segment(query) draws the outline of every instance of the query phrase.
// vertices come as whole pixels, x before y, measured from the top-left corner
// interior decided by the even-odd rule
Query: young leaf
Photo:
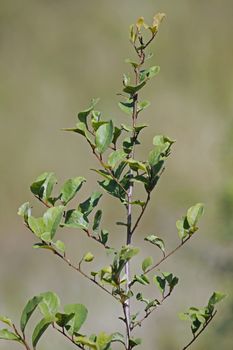
[[[130,343],[130,347],[131,349],[136,346],[141,344],[142,342],[141,338],[130,338],[129,343]]]
[[[214,306],[226,297],[226,295],[220,292],[214,292],[210,298],[208,302],[208,306]]]
[[[98,98],[94,99],[92,99],[91,102],[90,107],[89,107],[85,110],[78,113],[78,119],[87,126],[87,118],[90,113],[94,108],[97,103],[98,103],[100,99]]]
[[[54,245],[60,252],[64,253],[65,251],[65,246],[64,242],[60,241],[62,240],[57,240],[54,244]]]
[[[15,333],[8,331],[10,330],[5,329],[1,329],[0,332],[0,339],[7,340],[16,341],[21,342],[21,338],[17,335]]]
[[[112,168],[113,168],[120,162],[124,160],[127,156],[127,154],[123,151],[125,150],[119,149],[117,150],[112,152],[108,157],[108,165]]]
[[[9,317],[3,316],[0,315],[0,322],[1,322],[8,325],[8,326],[13,327],[13,323],[12,323],[11,319],[7,318]]]
[[[154,282],[158,287],[162,293],[164,293],[166,284],[166,282],[165,278],[161,278],[160,276],[154,276],[153,280]]]
[[[40,310],[42,314],[46,317],[48,316],[55,315],[59,309],[60,303],[59,297],[53,292],[44,292],[46,293],[41,293],[40,296],[42,299],[39,305]]]
[[[18,215],[23,217],[25,222],[27,223],[28,221],[28,217],[31,216],[31,210],[29,202],[25,202],[27,203],[22,204],[19,208],[17,213]]]
[[[100,224],[100,223],[102,216],[102,210],[98,210],[95,214],[94,219],[93,228],[92,226],[93,231],[98,231]]]
[[[100,154],[104,153],[107,150],[111,143],[113,139],[113,125],[112,121],[109,121],[99,127],[96,133],[96,135],[95,140],[97,149]]]
[[[147,81],[143,81],[141,82],[137,85],[133,86],[129,85],[126,85],[123,90],[126,93],[131,95],[132,96],[145,86],[146,82]]]
[[[93,261],[94,257],[94,255],[90,252],[86,253],[83,257],[83,261],[88,262],[89,262]]]
[[[85,321],[86,320],[88,311],[84,305],[80,304],[69,304],[64,307],[64,310],[66,314],[70,314],[73,313],[74,315],[74,317],[70,320],[66,326],[67,329],[70,334],[73,335],[78,332]]]
[[[140,78],[140,82],[150,79],[159,73],[160,69],[160,67],[158,66],[155,66],[151,67],[149,69],[141,70],[139,80]]]
[[[67,205],[69,201],[71,201],[74,197],[83,184],[86,180],[84,177],[76,177],[74,178],[68,179],[64,184],[61,189],[60,196],[61,196],[60,198],[64,205]]]
[[[108,335],[104,332],[102,332],[98,334],[96,341],[97,346],[98,350],[106,350],[110,344],[112,339],[112,336],[110,335]]]
[[[154,235],[150,235],[146,237],[145,240],[146,241],[147,241],[155,245],[160,248],[164,255],[165,253],[165,246],[164,241],[160,238]]]
[[[43,334],[49,326],[51,324],[56,321],[56,320],[55,316],[48,316],[44,318],[36,325],[36,326],[34,330],[32,335],[32,339],[33,349],[35,350],[38,342]]]
[[[60,313],[56,313],[55,318],[56,316],[56,324],[61,327],[64,328],[68,323],[74,316],[74,313],[68,314]]]
[[[75,342],[78,344],[80,344],[84,346],[88,346],[89,348],[90,349],[99,350],[96,343],[92,340],[87,338],[88,337],[80,336],[76,336],[78,337],[74,337]]]
[[[142,269],[144,273],[145,273],[149,266],[150,267],[152,264],[153,266],[153,259],[150,255],[149,257],[145,258],[142,263]]]
[[[28,301],[26,305],[23,310],[20,321],[20,327],[22,332],[24,332],[26,326],[32,314],[37,307],[41,301],[42,300],[42,296],[36,296],[34,297]]]
[[[133,99],[130,98],[125,101],[127,102],[119,102],[118,105],[122,111],[129,115],[132,115],[133,109],[134,104]]]
[[[197,204],[188,209],[187,215],[187,219],[190,226],[196,226],[197,223],[200,217],[203,215],[204,211],[204,207],[203,203],[197,203]]]
[[[28,219],[28,224],[33,233],[38,237],[42,237],[41,236],[46,230],[43,218],[42,217],[36,218],[35,218],[32,216],[31,215]]]

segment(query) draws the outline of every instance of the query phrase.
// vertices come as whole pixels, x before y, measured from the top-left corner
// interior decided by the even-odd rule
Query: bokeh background
[[[34,295],[47,290],[53,290],[59,294],[63,303],[80,302],[89,307],[89,319],[83,331],[97,332],[103,329],[109,333],[122,325],[116,319],[120,312],[119,307],[95,288],[46,251],[32,250],[33,238],[16,214],[18,206],[29,199],[37,215],[41,214],[41,208],[32,197],[28,185],[42,172],[47,170],[56,172],[61,185],[63,179],[78,175],[86,176],[89,182],[81,195],[82,199],[97,187],[95,176],[88,169],[98,166],[80,136],[61,132],[60,128],[74,126],[77,112],[87,107],[92,96],[101,98],[98,108],[102,110],[107,118],[127,123],[127,119],[116,106],[119,98],[116,94],[121,91],[122,73],[130,69],[123,60],[134,55],[128,41],[128,26],[141,16],[150,21],[156,11],[166,12],[167,18],[153,47],[154,55],[151,63],[161,65],[161,73],[144,89],[143,96],[151,101],[151,105],[144,114],[143,121],[151,126],[144,133],[144,141],[137,156],[143,158],[147,155],[153,135],[163,133],[177,140],[172,155],[168,161],[166,171],[154,195],[146,215],[136,235],[135,244],[141,245],[146,234],[153,233],[162,236],[170,248],[177,244],[176,221],[194,203],[202,201],[206,206],[206,213],[201,223],[201,230],[187,246],[164,264],[162,269],[171,271],[180,277],[180,284],[165,305],[155,313],[139,332],[144,338],[143,349],[155,348],[161,350],[180,349],[189,338],[189,325],[179,320],[176,314],[192,305],[200,306],[205,304],[213,290],[220,290],[229,295],[219,307],[218,317],[192,348],[198,350],[209,348],[227,350],[232,349],[233,307],[232,289],[233,285],[233,160],[233,120],[232,116],[233,80],[233,23],[232,18],[233,4],[231,0],[218,1],[184,0],[171,1],[105,0],[94,1],[88,0],[0,0],[0,109],[1,127],[0,131],[1,165],[0,198],[1,202],[0,289],[0,313],[9,315],[12,319],[17,320],[26,301]],[[74,260],[78,260],[84,250],[91,250],[97,254],[96,265],[101,266],[104,260],[101,248],[90,242],[78,230],[63,231],[57,235],[65,241]],[[111,228],[113,242],[120,246],[125,234],[113,223],[124,215],[116,201],[103,198],[105,227]],[[53,348],[66,350],[74,348],[51,330],[41,341],[39,349],[46,350]],[[19,349],[19,345],[0,341],[0,349]],[[148,254],[158,255],[157,251],[145,245],[139,259]]]

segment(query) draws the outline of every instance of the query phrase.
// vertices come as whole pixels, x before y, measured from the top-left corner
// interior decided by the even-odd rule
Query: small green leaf
[[[133,99],[129,98],[131,99],[127,99],[126,102],[119,102],[118,105],[122,111],[129,115],[132,115],[133,109],[134,104]]]
[[[52,173],[45,172],[36,178],[36,179],[30,187],[32,193],[39,198],[49,202],[50,197],[54,186],[56,184],[57,180],[54,173],[50,172]]]
[[[88,216],[98,204],[99,201],[103,194],[97,191],[92,193],[91,197],[90,197],[82,203],[79,205],[78,209],[83,215]]]
[[[150,106],[150,102],[145,100],[146,101],[139,102],[138,105],[138,112],[139,112],[145,109]]]
[[[87,219],[81,211],[77,210],[70,210],[66,212],[64,227],[76,228],[87,229],[88,227],[88,221]]]
[[[60,252],[64,253],[65,251],[65,247],[66,249],[64,242],[60,241],[62,240],[57,240],[54,244],[54,245]]]
[[[137,171],[141,170],[145,172],[147,172],[147,168],[145,164],[139,161],[137,161],[133,159],[129,159],[125,162],[128,162],[126,163],[130,165],[129,166],[132,170]]]
[[[56,321],[56,320],[55,316],[48,316],[44,318],[43,318],[36,326],[34,330],[32,335],[32,339],[33,349],[35,350],[38,342],[43,334],[49,326],[50,325],[54,322]]]
[[[143,274],[142,275],[138,276],[140,275],[135,275],[134,278],[134,280],[143,285],[149,285],[150,283],[150,282],[147,276]]]
[[[160,248],[164,255],[165,253],[165,246],[164,241],[160,238],[154,235],[150,235],[146,237],[145,240],[146,241],[147,241],[155,245]]]
[[[136,93],[145,86],[146,82],[147,81],[143,81],[141,82],[137,85],[133,86],[129,85],[126,85],[123,90],[126,94],[127,93],[131,95],[134,95]]]
[[[149,257],[145,258],[142,263],[142,269],[144,273],[145,273],[149,266],[150,267],[152,264],[153,266],[153,259],[150,255]]]
[[[165,279],[160,277],[161,276],[154,276],[153,280],[154,282],[158,287],[162,293],[165,291],[166,281]]]
[[[49,232],[52,240],[55,235],[56,231],[60,224],[63,214],[64,206],[56,206],[58,207],[53,207],[48,209],[44,214],[43,216],[43,220],[45,225],[45,232]]]
[[[100,223],[102,216],[102,210],[98,210],[95,214],[94,219],[93,228],[92,226],[93,231],[98,231],[100,224]]]
[[[87,317],[88,310],[87,309],[84,305],[80,304],[69,304],[64,307],[64,310],[67,315],[68,314],[74,313],[74,317],[70,320],[66,326],[67,329],[70,334],[72,335],[78,332],[85,321]]]
[[[101,230],[100,239],[101,239],[101,243],[104,245],[107,243],[108,239],[109,233],[108,231],[104,229],[105,230]]]
[[[27,203],[22,204],[19,208],[17,213],[18,215],[23,217],[25,222],[27,223],[28,221],[29,216],[31,216],[31,210],[29,202],[25,202]]]
[[[130,64],[135,68],[137,68],[139,65],[140,64],[130,59],[126,59],[125,62]]]
[[[61,196],[60,198],[64,205],[67,205],[69,201],[71,201],[74,197],[83,184],[86,180],[84,177],[76,177],[74,178],[68,179],[64,184],[61,189],[60,196]]]
[[[87,124],[87,118],[90,113],[94,108],[97,103],[98,103],[100,99],[98,98],[94,99],[92,99],[91,102],[90,107],[89,107],[85,110],[78,113],[78,118],[80,121],[81,122],[85,124],[86,126]]]
[[[38,237],[42,237],[40,236],[46,231],[44,221],[42,217],[36,218],[35,218],[32,216],[31,215],[28,219],[28,224],[33,233]]]
[[[141,338],[130,338],[129,342],[130,344],[131,349],[136,346],[141,344],[142,342]]]
[[[16,341],[21,342],[21,338],[12,332],[8,331],[10,330],[5,329],[1,329],[0,332],[0,339],[7,340]]]
[[[60,303],[59,297],[53,292],[44,292],[46,293],[41,293],[39,297],[43,298],[42,299],[39,305],[40,310],[42,314],[46,317],[48,316],[55,315],[59,309]]]
[[[86,253],[83,257],[83,261],[88,262],[89,262],[93,261],[94,257],[94,255],[90,252]]]
[[[110,335],[108,335],[104,332],[100,332],[102,333],[99,333],[97,337],[96,342],[98,349],[99,350],[106,350],[110,344],[112,339],[112,336]]]
[[[78,337],[74,337],[75,342],[78,344],[85,345],[83,346],[88,346],[89,348],[90,349],[99,350],[96,343],[92,340],[88,339],[87,337],[81,336],[76,336]]]
[[[8,325],[8,326],[13,327],[13,323],[12,323],[11,319],[7,318],[9,317],[3,316],[0,315],[0,322],[1,322]]]
[[[214,292],[210,298],[208,302],[208,306],[214,306],[226,297],[226,295],[220,292]]]
[[[111,120],[103,125],[100,126],[97,131],[95,140],[97,149],[100,154],[104,153],[107,150],[111,143],[113,139],[113,124]]]
[[[32,314],[42,300],[42,296],[36,296],[34,297],[28,301],[26,305],[23,310],[20,321],[20,327],[22,332],[24,332],[26,326]]]
[[[64,328],[68,323],[74,316],[74,313],[68,314],[60,313],[56,313],[56,324],[59,326]]]
[[[142,70],[140,72],[140,78],[139,76],[140,82],[150,79],[159,73],[160,69],[160,67],[158,66],[153,66],[148,69]]]
[[[187,219],[190,226],[196,226],[197,223],[200,217],[203,215],[204,211],[204,207],[203,203],[197,203],[197,204],[188,209],[187,215]]]
[[[116,332],[112,334],[112,338],[111,342],[119,342],[123,344],[125,344],[124,340],[124,336],[120,333],[118,332]]]
[[[108,165],[112,168],[113,168],[120,162],[124,160],[127,156],[127,154],[123,151],[125,150],[119,149],[117,150],[112,152],[108,157]]]

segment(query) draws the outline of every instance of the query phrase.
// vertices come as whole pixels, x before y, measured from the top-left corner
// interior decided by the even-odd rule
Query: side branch
[[[81,345],[76,343],[72,337],[65,333],[65,332],[64,328],[60,329],[55,326],[55,324],[53,324],[53,328],[64,336],[71,342],[79,348],[83,350],[85,349],[84,346]]]
[[[195,334],[193,338],[182,350],[185,350],[190,347],[193,342],[198,338],[205,329],[213,319],[215,316],[217,312],[217,310],[216,310],[206,323],[205,323],[199,332]]]
[[[191,237],[191,235],[189,236],[178,245],[177,247],[167,254],[160,260],[154,265],[147,270],[147,274],[148,273],[155,269],[156,268],[169,257],[172,255],[184,245]]]

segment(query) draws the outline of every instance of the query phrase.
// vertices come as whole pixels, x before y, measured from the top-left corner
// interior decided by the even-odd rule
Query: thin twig
[[[83,229],[84,232],[86,233],[88,237],[94,240],[103,246],[105,247],[103,248],[110,249],[110,247],[102,243],[100,237],[97,237],[93,234],[87,229]]]
[[[75,345],[81,349],[83,350],[85,349],[84,346],[81,345],[76,343],[71,336],[70,336],[66,333],[65,332],[63,328],[61,329],[58,328],[54,325],[56,324],[53,324],[53,328],[63,335],[64,336]]]
[[[211,316],[208,320],[203,326],[202,328],[198,333],[194,334],[194,335],[193,339],[181,350],[186,350],[187,348],[191,346],[191,345],[200,335],[202,333],[212,320],[216,314],[217,313],[217,309]]]
[[[64,256],[60,253],[54,249],[53,250],[54,254],[60,257],[62,260],[76,271],[78,272],[87,279],[96,285],[103,290],[108,294],[112,296],[112,297],[118,301],[119,301],[117,297],[113,295],[110,291],[97,281],[93,278],[92,278],[85,273],[79,266],[75,266],[66,256]]]
[[[181,242],[178,246],[167,254],[162,258],[154,265],[147,270],[147,274],[148,273],[155,269],[156,268],[169,257],[172,255],[186,243],[191,237],[191,235],[189,235],[186,239]]]
[[[146,201],[138,218],[135,223],[133,228],[132,229],[131,233],[133,234],[137,227],[145,211],[150,200],[150,194],[148,193]]]
[[[160,304],[158,304],[152,308],[147,312],[146,312],[145,316],[140,319],[140,320],[136,322],[131,326],[131,330],[132,330],[136,327],[139,326],[141,327],[142,322],[146,320],[155,309],[157,309],[158,306],[161,306],[164,301],[171,295],[171,290],[167,295],[163,297],[159,303]]]
[[[14,330],[16,335],[19,337],[23,345],[25,346],[26,350],[31,350],[31,349],[26,341],[24,334],[23,337],[21,336],[15,325],[16,324],[12,324]]]

